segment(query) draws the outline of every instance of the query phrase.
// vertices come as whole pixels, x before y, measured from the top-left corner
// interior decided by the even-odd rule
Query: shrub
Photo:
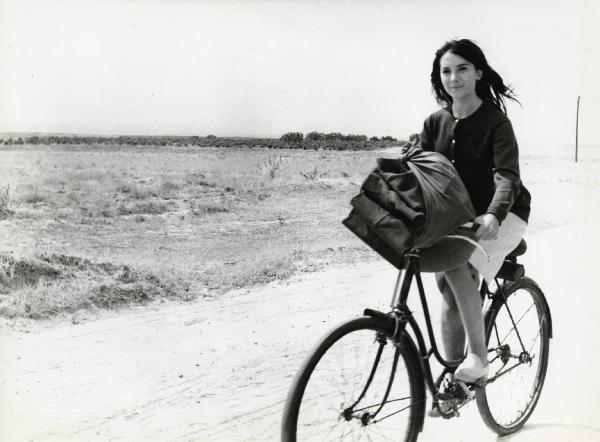
[[[347,134],[342,137],[343,140],[348,141],[367,141],[367,139],[368,139],[366,135],[359,135],[351,134]]]
[[[302,142],[304,138],[304,137],[303,133],[299,132],[288,132],[281,136],[281,141],[288,142]]]
[[[341,133],[337,132],[330,132],[332,133],[325,134],[325,139],[328,140],[339,140],[343,139],[344,136]]]
[[[320,132],[314,131],[310,132],[306,135],[306,140],[316,141],[325,139],[325,134]]]
[[[325,177],[329,172],[330,171],[319,171],[317,166],[314,166],[316,167],[312,170],[305,172],[299,172],[302,177],[310,181]]]
[[[269,175],[271,179],[275,178],[276,175],[282,164],[283,158],[281,155],[277,156],[273,156],[269,155],[267,159],[263,162],[268,171]]]

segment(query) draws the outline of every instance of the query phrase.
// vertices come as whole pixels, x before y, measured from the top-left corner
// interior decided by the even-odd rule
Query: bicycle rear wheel
[[[373,441],[382,440],[415,441],[422,427],[424,415],[425,401],[424,382],[416,350],[411,339],[405,333],[399,346],[395,346],[390,337],[391,331],[383,321],[368,317],[363,317],[348,321],[330,332],[316,348],[305,362],[297,375],[289,392],[285,407],[282,429],[282,441],[287,442],[298,441],[365,440]]]
[[[540,288],[530,279],[524,277],[511,284],[505,292],[505,300],[500,297],[494,301],[486,317],[486,330],[490,360],[490,370],[489,379],[485,389],[477,390],[476,399],[479,411],[486,425],[500,436],[515,432],[523,426],[533,411],[540,396],[544,382],[547,368],[551,333],[551,319],[545,298]]]

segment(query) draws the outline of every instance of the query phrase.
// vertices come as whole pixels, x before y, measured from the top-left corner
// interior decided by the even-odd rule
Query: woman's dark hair
[[[476,82],[476,93],[482,100],[494,104],[506,114],[505,97],[520,104],[520,102],[516,99],[512,89],[505,85],[501,77],[488,63],[482,50],[473,41],[466,39],[452,40],[445,43],[436,53],[431,74],[431,80],[433,91],[437,101],[441,104],[452,104],[452,98],[445,90],[442,83],[440,75],[440,60],[445,53],[450,52],[463,58],[473,64],[476,70],[482,71],[482,78]]]

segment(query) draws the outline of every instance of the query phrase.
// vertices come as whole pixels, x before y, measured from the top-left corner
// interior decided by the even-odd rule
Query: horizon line
[[[13,132],[7,131],[5,132],[0,132],[0,137],[8,137],[41,136],[56,136],[75,137],[79,136],[102,137],[110,138],[115,137],[196,137],[205,138],[209,136],[215,136],[218,138],[243,138],[266,139],[278,139],[286,133],[300,131],[291,131],[285,132],[280,135],[215,135],[213,132],[206,135],[200,135],[194,134],[190,135],[160,134],[109,134],[87,133],[44,132],[21,132],[17,131]],[[311,131],[306,132],[299,132],[306,135],[312,132],[319,132],[324,134],[335,133],[340,133],[343,135],[364,135],[369,137],[376,136],[380,138],[386,136],[391,136],[400,139],[405,138],[391,135],[370,135],[358,133],[347,133],[336,131],[329,132]]]

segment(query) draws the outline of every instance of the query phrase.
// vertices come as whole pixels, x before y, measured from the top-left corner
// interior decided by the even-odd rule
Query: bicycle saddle
[[[520,242],[513,251],[509,253],[507,257],[517,257],[522,255],[526,253],[527,247],[526,241],[522,238]]]

